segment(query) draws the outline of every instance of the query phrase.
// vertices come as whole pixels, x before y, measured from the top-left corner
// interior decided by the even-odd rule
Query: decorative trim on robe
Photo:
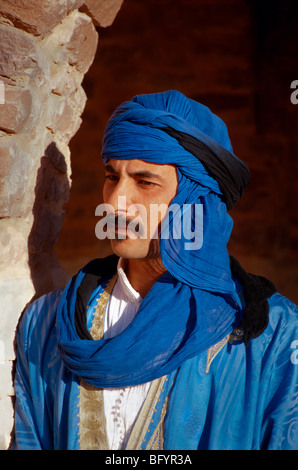
[[[126,447],[127,450],[136,450],[141,449],[143,445],[146,445],[146,449],[158,450],[163,448],[163,424],[168,400],[167,396],[171,387],[165,387],[168,381],[168,377],[164,376],[152,382],[148,393],[144,403],[134,425]],[[81,379],[79,386],[79,411],[78,415],[79,419],[79,441],[81,450],[109,450],[108,438],[106,430],[103,397],[103,389],[94,386]],[[91,328],[90,333],[94,340],[99,340],[103,337],[104,320],[106,307],[118,274],[115,274],[104,289],[97,301]],[[156,419],[152,419],[154,414],[156,414]]]
[[[169,379],[165,376],[153,381],[151,385],[147,396],[134,426],[126,447],[126,450],[139,450],[147,441],[146,449],[151,450],[156,450],[163,449],[163,429],[162,427],[166,409],[167,397],[163,405],[156,428],[154,428],[153,414],[157,412],[157,405],[161,400],[160,394],[164,391],[164,385]],[[151,433],[151,436],[148,443],[148,433]]]
[[[172,378],[166,388],[165,386],[169,378],[167,375],[155,380],[151,384],[148,394],[134,425],[126,446],[126,450],[138,450],[144,448],[147,450],[163,450],[163,424],[166,413],[169,392],[174,381],[174,374],[170,374]],[[81,450],[109,450],[108,438],[106,430],[103,397],[103,389],[94,386],[81,379],[79,386],[79,441]],[[115,274],[104,289],[97,301],[91,328],[90,332],[93,340],[100,340],[103,335],[105,313],[107,304],[111,293],[117,278],[117,274]],[[208,373],[212,362],[217,355],[228,342],[238,341],[242,339],[243,331],[236,328],[232,333],[208,349],[206,368],[206,373]],[[155,418],[152,417],[156,414]]]
[[[81,379],[79,386],[79,436],[80,450],[105,450],[109,449],[108,440],[105,423],[103,396],[103,389],[94,386]],[[90,332],[93,340],[99,340],[103,337],[104,319],[106,306],[117,277],[116,273],[111,279],[106,287],[98,298]]]
[[[208,349],[206,368],[206,373],[208,373],[212,362],[217,355],[227,343],[228,341],[231,345],[234,341],[241,341],[243,337],[243,332],[244,331],[239,328],[235,328],[232,333],[228,335],[220,341]]]

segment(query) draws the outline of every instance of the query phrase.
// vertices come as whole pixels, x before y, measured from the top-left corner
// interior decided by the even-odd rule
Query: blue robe
[[[298,449],[298,309],[292,302],[279,294],[274,294],[269,300],[269,323],[265,331],[246,346],[241,339],[230,342],[227,338],[208,350],[184,362],[180,368],[169,375],[155,394],[155,401],[149,406],[137,449],[148,449],[187,450],[191,449],[214,450]],[[65,367],[58,350],[55,323],[58,305],[63,291],[56,291],[41,297],[28,308],[20,322],[17,339],[18,346],[15,381],[16,402],[15,407],[15,439],[12,448],[17,450],[30,449],[59,450],[80,448],[79,422],[79,379]],[[88,311],[88,324],[90,328],[97,299],[103,290],[100,285],[93,294]]]

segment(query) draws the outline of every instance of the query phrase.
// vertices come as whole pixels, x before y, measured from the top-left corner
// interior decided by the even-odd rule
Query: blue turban
[[[179,240],[173,237],[173,230],[170,229],[171,237],[167,239],[161,236],[160,243],[162,261],[167,270],[177,279],[191,286],[225,294],[234,293],[234,288],[230,273],[228,253],[226,247],[232,228],[232,219],[227,213],[227,204],[219,181],[210,174],[209,168],[212,155],[214,160],[213,167],[222,167],[224,162],[226,170],[219,178],[227,190],[225,194],[230,207],[239,199],[248,182],[248,169],[233,153],[226,126],[223,121],[211,112],[207,107],[188,98],[178,91],[170,91],[161,93],[135,96],[132,100],[121,105],[115,112],[108,123],[103,140],[102,156],[105,163],[110,159],[138,159],[152,163],[173,164],[177,167],[179,179],[177,196],[173,199],[172,204],[187,205],[202,204],[204,213],[203,220],[203,247],[199,250],[184,251],[186,241],[183,237]],[[185,149],[194,141],[203,144],[208,150],[200,145],[197,156]],[[173,214],[169,213],[170,224],[173,224]],[[203,164],[200,158],[200,153],[206,156]],[[192,137],[192,141],[186,141],[185,136]]]
[[[84,275],[84,270],[68,288],[61,303],[57,323],[60,341],[61,354],[69,368],[92,384],[101,387],[115,387],[133,385],[152,380],[175,370],[186,360],[207,349],[228,335],[240,321],[242,313],[241,305],[231,273],[227,246],[233,223],[228,211],[241,196],[249,180],[247,167],[233,153],[225,124],[206,107],[186,97],[178,91],[170,91],[161,93],[137,96],[117,108],[108,123],[103,140],[102,156],[105,163],[110,159],[136,159],[159,164],[175,164],[178,175],[178,191],[171,205],[192,207],[196,204],[201,204],[203,209],[203,243],[199,250],[186,250],[184,234],[180,239],[174,237],[174,214],[169,214],[169,237],[160,237],[159,243],[162,262],[167,271],[154,285],[144,299],[135,318],[122,334],[108,340],[88,341],[81,345],[74,327],[69,327],[69,308],[67,299],[74,295]],[[63,322],[68,324],[67,328],[62,329]]]

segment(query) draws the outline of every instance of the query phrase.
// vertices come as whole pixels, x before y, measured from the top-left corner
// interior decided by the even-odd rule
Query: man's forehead
[[[110,159],[105,163],[105,168],[110,170],[112,169],[118,172],[122,171],[133,172],[137,172],[146,171],[161,175],[165,175],[168,174],[173,173],[176,168],[175,165],[169,164],[161,164],[153,162],[149,162],[139,159]]]

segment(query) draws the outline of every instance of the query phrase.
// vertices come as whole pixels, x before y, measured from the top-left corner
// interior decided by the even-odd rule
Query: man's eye
[[[105,176],[105,180],[113,181],[117,181],[118,179],[119,178],[115,175],[111,175],[107,174]]]
[[[156,184],[152,182],[151,181],[143,180],[138,180],[138,184],[140,185],[147,186],[153,186]]]

